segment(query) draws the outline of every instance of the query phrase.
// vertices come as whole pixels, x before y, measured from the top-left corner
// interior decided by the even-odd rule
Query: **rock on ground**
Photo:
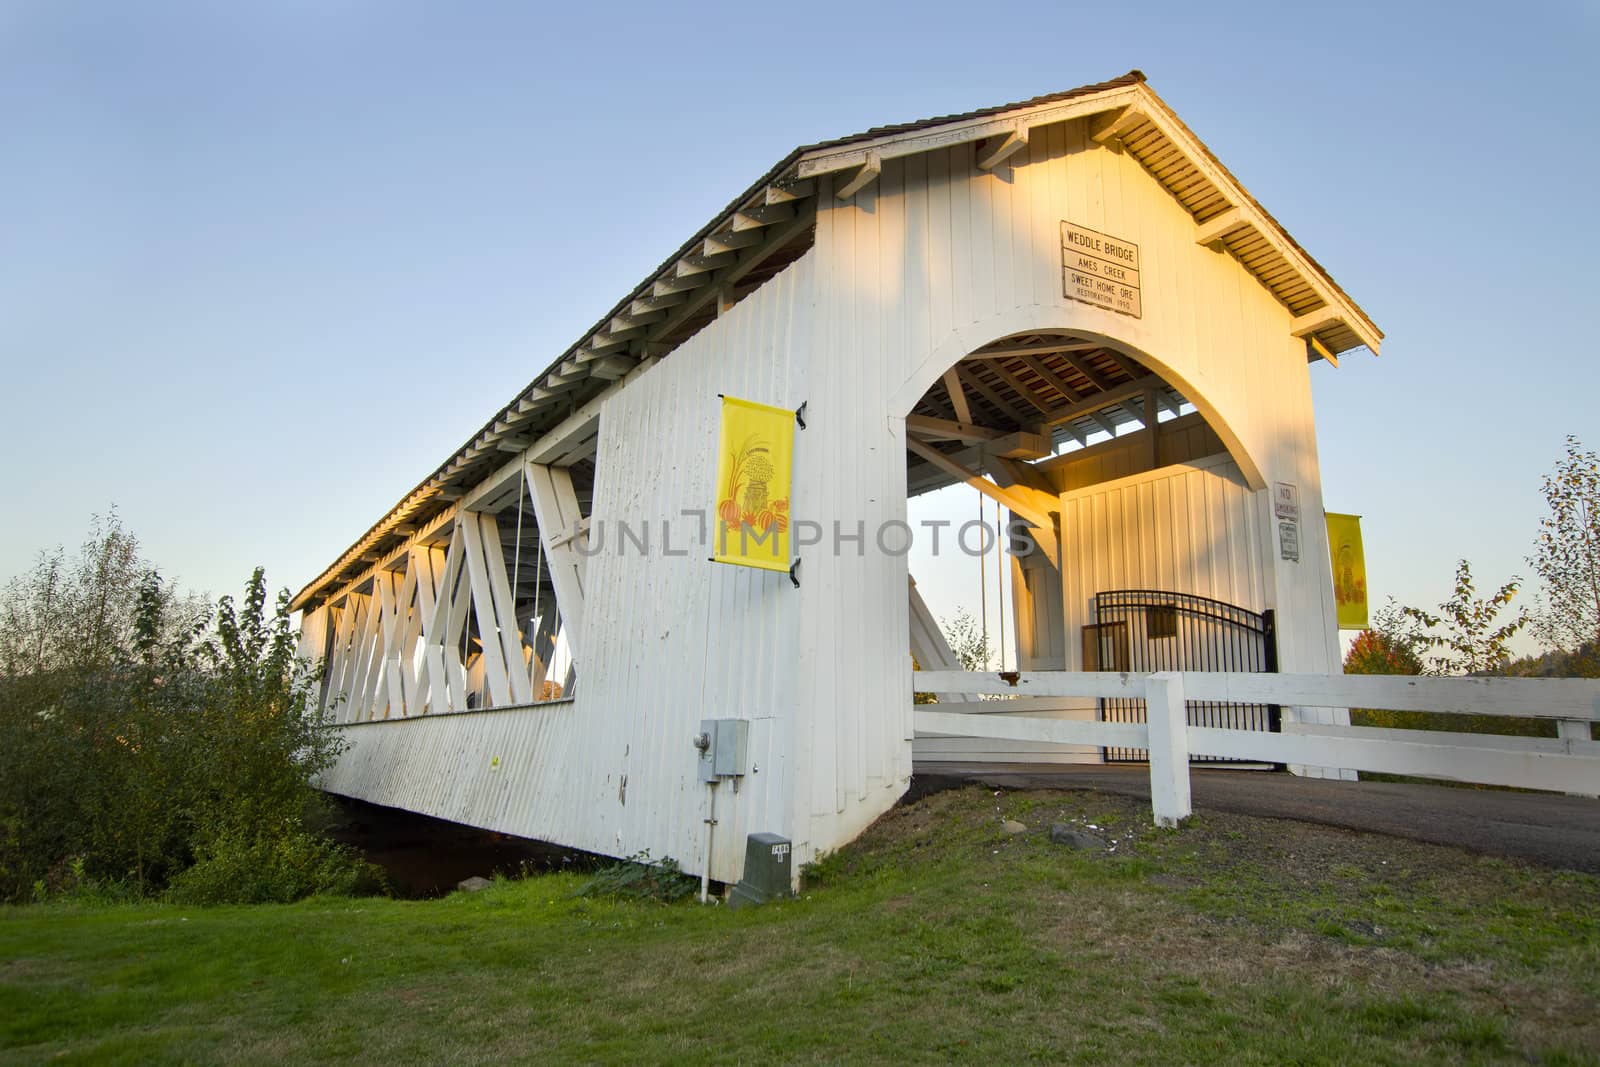
[[[1105,841],[1095,835],[1075,829],[1067,824],[1057,823],[1051,826],[1049,837],[1052,842],[1076,849],[1099,849],[1105,847]]]

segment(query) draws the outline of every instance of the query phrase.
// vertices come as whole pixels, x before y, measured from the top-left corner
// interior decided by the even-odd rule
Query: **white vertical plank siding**
[[[1255,521],[1258,494],[1248,488],[1232,458],[1220,456],[1124,478],[1062,494],[1063,557],[1075,561],[1062,572],[1067,671],[1083,671],[1081,627],[1092,622],[1094,594],[1117,589],[1162,589],[1208,597],[1261,612],[1266,606],[1266,575],[1260,565],[1259,526]],[[1245,542],[1237,555],[1213,528],[1219,522]],[[1102,513],[1122,516],[1119,523],[1101,525],[1092,516]]]
[[[1072,331],[1101,337],[1165,376],[1206,416],[1176,448],[1186,460],[1213,433],[1229,456],[1130,478],[1129,456],[1108,449],[1087,481],[1121,478],[1064,495],[1062,587],[1065,667],[1076,668],[1089,596],[1097,590],[1149,584],[1279,611],[1280,661],[1285,672],[1338,671],[1308,370],[1303,343],[1289,334],[1291,314],[1232,257],[1196,245],[1194,219],[1130,155],[1095,146],[1079,123],[1032,131],[1027,149],[991,174],[976,170],[971,145],[886,161],[878,181],[846,203],[833,199],[831,178],[820,177],[814,249],[611,397],[602,409],[590,540],[605,540],[585,566],[577,700],[531,708],[418,717],[349,727],[352,749],[326,777],[327,788],[434,815],[619,856],[645,850],[702,871],[706,788],[698,782],[691,740],[702,718],[749,719],[751,771],[738,788],[719,786],[713,878],[738,878],[745,833],[769,829],[792,837],[796,866],[849,841],[904,793],[912,765],[906,560],[872,543],[881,523],[906,518],[904,416],[916,399],[972,348],[1021,331]],[[703,545],[661,545],[663,519],[679,539],[698,524],[680,511],[712,508],[719,392],[791,408],[807,402],[809,428],[796,434],[792,516],[822,524],[822,544],[799,547],[801,589],[782,575],[711,565]],[[1064,219],[1138,243],[1143,261],[1143,318],[1135,319],[1064,297],[1059,227]],[[1302,560],[1279,561],[1267,486],[1292,481],[1300,489]],[[353,596],[338,624],[335,661],[354,677],[360,653],[339,643],[362,627],[368,608]],[[651,553],[618,552],[617,525],[650,523]],[[439,707],[443,664],[434,648],[427,681]],[[833,523],[868,539],[834,551]]]

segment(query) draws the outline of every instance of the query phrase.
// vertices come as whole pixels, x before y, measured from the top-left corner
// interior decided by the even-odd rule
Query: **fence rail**
[[[1004,675],[959,671],[914,671],[914,691],[1019,697],[1014,710],[1004,707],[1013,701],[990,701],[942,710],[936,705],[917,705],[915,728],[932,733],[1002,739],[1149,749],[1153,815],[1158,825],[1174,825],[1191,814],[1189,757],[1194,754],[1265,762],[1341,768],[1600,796],[1600,742],[1592,741],[1591,724],[1600,721],[1600,681],[1584,679],[1453,678],[1201,672],[1116,673],[1038,672]],[[1280,734],[1189,725],[1186,700],[1490,715],[1555,720],[1557,739],[1289,723]],[[1025,716],[1034,697],[1143,698],[1149,715],[1145,724],[1072,721]]]

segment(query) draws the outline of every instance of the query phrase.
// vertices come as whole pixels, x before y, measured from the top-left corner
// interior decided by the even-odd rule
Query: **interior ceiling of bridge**
[[[1179,391],[1137,361],[1093,339],[1068,335],[1023,334],[996,341],[969,354],[919,399],[906,423],[913,450],[908,456],[908,480],[916,494],[951,483],[954,477],[936,475],[932,464],[915,451],[916,442],[953,456],[970,446],[990,444],[1017,432],[1042,435],[1051,451],[1090,444],[1095,437],[1115,436],[1133,426],[1148,426],[1164,409],[1176,416],[1186,401]],[[1144,406],[1153,399],[1156,410],[1147,414]]]

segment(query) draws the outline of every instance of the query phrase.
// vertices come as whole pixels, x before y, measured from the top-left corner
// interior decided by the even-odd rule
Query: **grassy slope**
[[[521,1058],[633,1062],[685,1057],[712,1062],[877,1060],[1346,1062],[1483,1061],[1537,1056],[1547,1063],[1600,1061],[1600,878],[1540,871],[1445,849],[1297,824],[1206,813],[1179,833],[1153,831],[1137,802],[1085,793],[996,794],[968,788],[896,810],[855,847],[829,860],[801,899],[748,912],[580,899],[576,876],[547,876],[435,901],[311,901],[299,905],[205,909],[33,907],[0,911],[0,1059],[305,1061]],[[1114,852],[1075,852],[1049,843],[1044,830],[1056,820],[1114,828]],[[1001,815],[1027,822],[1029,834],[1007,836]]]

